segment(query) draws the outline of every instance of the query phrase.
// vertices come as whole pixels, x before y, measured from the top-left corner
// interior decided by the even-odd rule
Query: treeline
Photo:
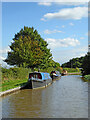
[[[67,62],[63,64],[62,63],[62,67],[73,68],[77,68],[75,67],[82,68],[82,64],[84,59],[84,57],[80,57],[79,59],[78,57],[76,58],[70,59],[69,62]]]
[[[85,55],[82,65],[82,75],[86,75],[90,75],[90,52],[89,52]],[[89,77],[90,77],[90,76],[89,76]]]
[[[76,67],[77,68],[62,68],[62,69],[67,71],[69,73],[81,73],[81,70],[80,69]]]
[[[63,64],[62,65],[61,67],[66,68],[64,67],[71,68],[83,68],[81,69],[82,71],[82,75],[89,75],[90,73],[90,52],[89,52],[83,57],[78,58],[74,58],[70,60],[68,60],[70,61]]]

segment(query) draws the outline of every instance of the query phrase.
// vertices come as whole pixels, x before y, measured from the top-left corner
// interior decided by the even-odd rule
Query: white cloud
[[[74,24],[73,23],[69,23],[70,26],[74,26]]]
[[[0,55],[0,60],[5,60],[7,58],[5,58],[1,56]]]
[[[60,30],[56,30],[56,29],[51,31],[51,30],[46,29],[44,32],[46,34],[59,33],[65,33],[61,31]]]
[[[38,5],[50,6],[51,6],[52,3],[50,2],[39,2]]]
[[[10,48],[8,46],[7,48],[1,49],[0,50],[0,54],[3,54],[8,52],[9,50],[10,52]]]
[[[11,51],[9,47],[5,47],[7,48],[0,49],[0,64],[4,63],[3,60],[5,60],[8,52]]]
[[[38,5],[51,6],[52,4],[63,5],[67,5],[72,6],[73,4],[73,6],[86,5],[88,4],[89,0],[45,0],[43,1],[38,3]]]
[[[62,25],[62,28],[65,28],[65,25]]]
[[[88,7],[73,7],[75,8],[70,8],[62,9],[58,12],[52,13],[48,13],[44,15],[42,20],[55,19],[72,19],[79,20],[83,18],[83,17],[87,17],[88,15]]]
[[[85,56],[86,52],[87,54],[88,48],[87,46],[83,46],[79,47],[81,46],[77,47],[79,46],[76,47],[71,49],[61,50],[63,49],[59,50],[60,49],[56,50],[53,50],[52,55],[54,56],[54,60],[59,62],[61,64],[69,61],[70,59],[78,57]]]
[[[80,1],[82,0],[71,0],[73,1],[65,0],[59,0],[62,2],[56,2],[56,4],[61,5],[73,6],[71,5],[75,6],[84,5],[88,5],[88,1],[87,3],[88,0],[82,1],[84,0]]]
[[[42,21],[47,21],[43,18],[39,19]]]
[[[75,46],[80,45],[80,43],[77,39],[71,38],[58,39],[46,38],[48,39],[44,39],[48,42],[49,46],[47,47],[50,47],[52,49],[59,47],[64,47]]]

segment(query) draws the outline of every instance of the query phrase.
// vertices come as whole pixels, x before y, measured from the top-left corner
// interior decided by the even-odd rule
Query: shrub
[[[24,79],[28,78],[28,75],[30,71],[31,73],[31,69],[27,68],[17,67],[13,67],[15,68],[8,68],[10,69],[4,68],[2,68],[1,72],[2,70],[2,80],[11,80],[20,79]]]
[[[85,79],[90,81],[90,73],[89,75],[85,75],[84,77]]]

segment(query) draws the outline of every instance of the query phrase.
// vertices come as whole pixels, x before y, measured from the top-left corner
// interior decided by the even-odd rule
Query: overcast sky
[[[36,29],[43,39],[47,41],[48,43],[48,48],[50,48],[53,56],[53,59],[61,64],[68,61],[73,58],[78,57],[84,56],[87,52],[88,48],[88,6],[87,2],[85,2],[87,0],[83,0],[84,2],[67,2],[66,4],[66,0],[62,0],[65,2],[57,2],[53,1],[55,2],[12,2],[13,3],[7,2],[3,2],[2,5],[2,50],[0,47],[0,62],[6,58],[7,56],[7,51],[9,51],[9,45],[10,45],[15,34],[21,30],[24,26],[32,27],[33,25],[34,29]]]

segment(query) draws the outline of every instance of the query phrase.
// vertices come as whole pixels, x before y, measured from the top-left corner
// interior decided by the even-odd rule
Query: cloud
[[[51,30],[46,29],[44,32],[46,34],[59,33],[65,33],[61,31],[60,30],[56,30],[56,29],[51,31]]]
[[[73,6],[86,5],[88,4],[89,0],[70,0],[72,1],[68,0],[45,0],[43,1],[38,3],[38,5],[51,6],[53,4],[59,5],[63,5],[72,6],[73,4]]]
[[[64,47],[75,46],[80,45],[80,43],[77,39],[71,38],[58,39],[46,38],[48,39],[44,39],[48,42],[49,46],[47,47],[50,47],[52,49],[59,47]]]
[[[0,50],[0,54],[4,54],[8,52],[9,50],[10,52],[10,48],[8,46],[7,48],[1,49]]]
[[[50,6],[53,4],[50,2],[39,2],[38,5]]]
[[[1,56],[0,55],[0,60],[5,60],[7,58],[5,58]]]
[[[5,62],[2,61],[5,60],[8,52],[11,51],[9,47],[5,47],[7,48],[0,49],[0,64]]]
[[[62,9],[60,11],[53,13],[48,13],[43,16],[42,20],[55,19],[64,19],[64,20],[68,19],[79,20],[83,18],[83,17],[87,17],[88,15],[88,7],[76,7],[72,8],[68,8]]]
[[[52,52],[53,57],[54,55],[54,60],[60,63],[61,64],[62,64],[69,61],[70,59],[78,57],[85,56],[86,52],[87,54],[88,48],[87,46],[83,46],[79,47],[81,46],[77,47],[79,46],[76,47],[71,49],[61,50],[63,49],[59,50],[60,49],[54,50]]]
[[[73,23],[69,23],[70,26],[74,26],[74,24]]]
[[[65,28],[65,25],[62,25],[62,28]]]

